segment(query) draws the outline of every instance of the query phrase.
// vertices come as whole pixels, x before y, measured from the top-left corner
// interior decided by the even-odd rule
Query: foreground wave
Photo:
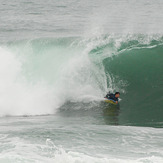
[[[142,163],[146,162],[149,163],[160,163],[163,161],[162,140],[162,136],[163,132],[162,129],[150,128],[146,127],[116,126],[101,125],[87,124],[79,118],[73,117],[74,118],[64,117],[65,118],[55,116],[21,117],[15,117],[1,118],[1,126],[0,130],[1,132],[0,137],[1,149],[0,162],[26,162],[24,163],[32,162],[40,162],[75,163],[77,162],[82,163],[98,163],[117,163],[121,162]]]

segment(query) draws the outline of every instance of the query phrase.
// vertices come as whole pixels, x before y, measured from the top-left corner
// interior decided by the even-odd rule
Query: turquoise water
[[[163,159],[163,145],[162,136],[163,118],[162,104],[163,98],[162,94],[163,88],[163,58],[162,54],[163,48],[162,22],[163,18],[162,10],[163,4],[161,0],[156,2],[152,0],[146,1],[126,1],[128,0],[108,1],[78,1],[74,0],[66,1],[49,1],[44,2],[39,0],[23,1],[17,0],[13,2],[9,1],[2,1],[0,5],[0,84],[0,141],[1,145],[0,150],[0,162],[4,163],[33,162],[82,163],[122,163],[162,163]],[[117,91],[121,93],[119,106],[110,105],[104,102],[104,97],[108,91],[114,92]]]

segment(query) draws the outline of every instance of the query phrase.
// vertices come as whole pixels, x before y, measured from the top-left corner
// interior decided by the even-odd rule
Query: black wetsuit
[[[106,95],[106,98],[110,99],[108,100],[113,100],[115,103],[117,101],[118,103],[118,99],[119,98],[115,97],[115,94],[110,93]]]

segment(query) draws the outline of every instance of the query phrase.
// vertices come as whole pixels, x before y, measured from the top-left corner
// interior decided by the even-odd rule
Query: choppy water
[[[162,163],[163,159],[163,145],[162,136],[163,132],[162,128],[163,124],[163,98],[162,94],[163,88],[163,39],[162,35],[163,17],[163,2],[159,0],[157,2],[152,0],[146,1],[123,0],[113,1],[88,1],[73,0],[67,1],[46,1],[37,0],[33,1],[19,0],[14,1],[1,1],[0,8],[0,108],[0,126],[0,162],[49,162],[66,163],[89,162],[97,163],[101,162],[112,163],[126,162],[157,163]],[[103,98],[108,91],[121,91],[121,98],[120,104],[116,107],[103,102]]]

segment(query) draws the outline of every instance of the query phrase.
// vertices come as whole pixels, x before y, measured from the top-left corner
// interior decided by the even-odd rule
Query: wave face
[[[139,40],[132,40],[126,43],[122,43],[120,49],[119,54],[111,58],[107,58],[103,61],[105,68],[106,73],[109,73],[114,79],[114,84],[123,86],[123,84],[118,82],[122,80],[125,84],[125,92],[122,96],[121,106],[124,110],[123,118],[126,122],[134,124],[138,124],[140,125],[145,123],[149,123],[160,122],[162,121],[161,115],[163,115],[162,107],[163,108],[162,102],[163,98],[162,93],[163,89],[163,68],[162,70],[163,65],[163,61],[162,50],[163,52],[162,40],[157,41],[152,38],[150,41],[141,43]]]
[[[151,122],[161,122],[162,108],[162,103],[163,97],[161,93],[163,90],[163,72],[162,68],[163,58],[162,54],[163,46],[163,41],[162,36],[154,35],[138,35],[102,35],[97,37],[83,38],[69,38],[50,38],[16,41],[5,43],[1,43],[0,48],[0,78],[0,91],[1,99],[0,104],[1,112],[1,116],[8,115],[32,115],[53,114],[64,104],[69,101],[78,103],[79,108],[81,102],[87,103],[86,105],[92,105],[90,102],[94,101],[99,103],[108,91],[112,92],[117,91],[121,91],[121,98],[120,109],[121,107],[120,123],[135,124],[145,124]]]

